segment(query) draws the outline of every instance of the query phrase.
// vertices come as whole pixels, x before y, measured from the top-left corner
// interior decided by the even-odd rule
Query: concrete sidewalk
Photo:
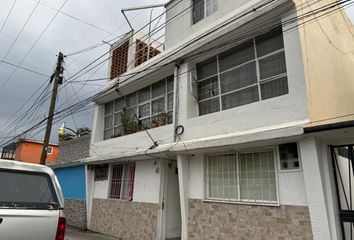
[[[92,232],[88,231],[84,231],[70,227],[67,226],[65,236],[65,240],[118,240],[118,238],[115,238],[107,236]]]

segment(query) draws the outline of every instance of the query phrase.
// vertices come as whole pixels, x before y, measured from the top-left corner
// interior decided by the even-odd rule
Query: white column
[[[189,170],[188,159],[186,155],[179,155],[181,154],[177,155],[178,172],[179,186],[180,197],[181,213],[181,218],[182,228],[181,239],[183,240],[187,240],[188,238],[188,210],[189,206],[188,202],[189,200]]]
[[[329,220],[329,213],[327,207],[326,201],[326,197],[325,182],[323,176],[323,165],[319,148],[315,138],[311,137],[301,139],[299,143],[304,175],[305,184],[307,196],[312,229],[313,235],[314,240],[322,240],[331,239],[331,234]]]
[[[90,227],[91,216],[92,202],[93,194],[94,176],[94,171],[88,169],[88,165],[86,163],[85,168],[85,173],[86,191],[86,205],[87,223],[87,229],[91,228]]]

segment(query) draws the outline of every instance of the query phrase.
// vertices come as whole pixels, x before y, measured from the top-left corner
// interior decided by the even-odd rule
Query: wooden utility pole
[[[48,116],[46,129],[44,141],[41,155],[40,164],[44,165],[46,164],[47,152],[52,127],[53,119],[55,108],[59,84],[61,84],[62,80],[61,73],[62,75],[63,69],[62,64],[64,59],[64,55],[60,52],[59,52],[56,69],[55,72],[52,77],[51,80],[52,82],[54,79],[54,84],[52,94],[49,111]]]

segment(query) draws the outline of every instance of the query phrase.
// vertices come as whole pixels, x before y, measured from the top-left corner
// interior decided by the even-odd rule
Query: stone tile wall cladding
[[[189,199],[189,225],[188,229],[189,233],[189,239],[239,239],[246,240],[250,239],[255,240],[276,240],[274,239],[283,240],[302,240],[313,239],[309,214],[308,207],[302,206],[295,206],[283,205],[279,207],[265,206],[258,206],[222,203],[214,203],[204,202],[198,199]]]
[[[61,142],[59,144],[60,151],[59,152],[58,158],[58,162],[62,163],[66,163],[71,162],[75,160],[83,159],[89,156],[90,141],[91,135],[92,134],[88,134],[80,137]]]
[[[149,240],[156,239],[157,233],[158,204],[125,201],[114,199],[98,199],[94,198],[92,204],[90,230],[121,239],[134,240],[134,239]]]
[[[65,199],[64,205],[65,205],[64,211],[66,216],[67,224],[74,227],[85,230],[87,227],[86,201],[85,200],[71,199]]]

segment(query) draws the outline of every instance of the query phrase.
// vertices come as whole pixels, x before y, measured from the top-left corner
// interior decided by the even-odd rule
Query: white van
[[[53,171],[47,166],[38,165],[6,160],[0,160],[0,240],[64,240],[66,220],[63,211],[64,205],[64,198],[58,181]]]

